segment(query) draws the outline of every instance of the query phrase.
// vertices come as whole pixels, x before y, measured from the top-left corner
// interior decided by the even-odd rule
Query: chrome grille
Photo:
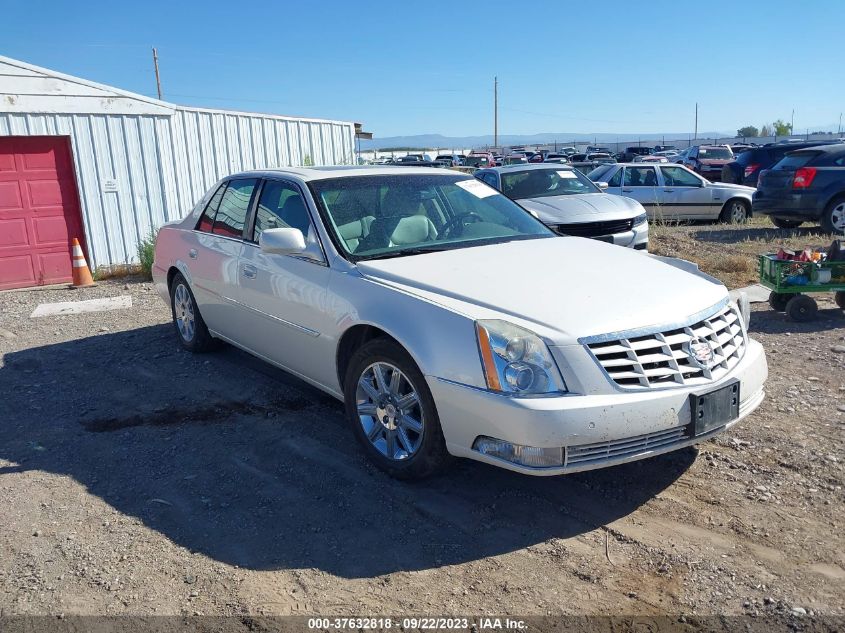
[[[566,466],[571,466],[624,458],[639,454],[662,447],[668,446],[688,439],[684,427],[678,427],[668,430],[616,440],[569,447],[566,448]]]
[[[614,383],[620,387],[632,390],[703,384],[720,379],[740,361],[748,344],[738,311],[729,305],[719,310],[711,316],[687,326],[624,338],[587,344],[589,349]],[[697,363],[690,350],[690,343],[697,339],[707,341],[713,352],[712,364],[708,367]]]

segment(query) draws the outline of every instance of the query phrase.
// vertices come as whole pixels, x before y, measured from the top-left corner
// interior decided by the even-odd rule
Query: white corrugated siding
[[[210,186],[221,177],[242,170],[300,165],[352,164],[354,157],[354,125],[347,122],[311,120],[255,114],[175,107],[172,115],[18,113],[0,112],[0,135],[63,135],[70,136],[91,266],[95,267],[137,262],[137,243],[165,221],[182,218]],[[117,192],[103,192],[105,180],[117,180]]]

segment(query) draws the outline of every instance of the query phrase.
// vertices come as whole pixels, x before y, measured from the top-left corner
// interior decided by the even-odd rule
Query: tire
[[[828,233],[845,234],[845,197],[839,197],[830,202],[822,215],[820,224],[823,230]]]
[[[793,229],[802,225],[802,221],[792,220],[782,219],[784,218],[770,217],[771,221],[777,228],[786,229]]]
[[[172,318],[178,339],[184,348],[195,353],[203,353],[211,351],[217,347],[217,342],[210,334],[201,315],[194,296],[187,282],[181,273],[177,273],[172,280],[170,290]]]
[[[353,354],[345,379],[344,392],[347,417],[358,440],[371,461],[394,478],[405,480],[420,480],[443,470],[448,460],[448,456],[434,400],[422,373],[408,353],[397,343],[386,338],[377,338],[366,343]],[[375,373],[381,373],[380,380]]]
[[[845,310],[845,291],[837,291],[835,294],[835,301],[839,308]]]
[[[805,295],[797,294],[788,301],[786,305],[786,313],[788,317],[797,322],[806,322],[814,320],[817,316],[818,308],[817,303],[812,298]]]
[[[769,296],[768,302],[771,308],[776,311],[781,312],[785,311],[787,304],[792,297],[787,294],[782,294],[772,291]]]
[[[732,224],[743,224],[747,223],[749,215],[749,205],[746,201],[738,199],[734,199],[728,201],[724,206],[719,218],[721,222]]]

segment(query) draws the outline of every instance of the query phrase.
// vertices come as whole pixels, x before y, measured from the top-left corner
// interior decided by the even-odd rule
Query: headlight
[[[636,226],[642,224],[647,223],[648,218],[646,212],[635,217],[633,221],[633,225]]]
[[[566,386],[545,343],[534,333],[502,320],[485,320],[476,322],[479,347],[488,388],[494,391],[523,395],[536,395],[566,392]]]

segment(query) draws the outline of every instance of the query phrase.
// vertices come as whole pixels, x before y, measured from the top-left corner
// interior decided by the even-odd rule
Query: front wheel
[[[345,382],[345,401],[347,417],[366,454],[377,466],[395,478],[410,480],[422,479],[436,473],[444,467],[448,457],[434,401],[423,375],[406,351],[396,343],[383,337],[368,342],[355,352],[350,362]]]
[[[824,231],[828,233],[832,233],[841,234],[845,233],[845,198],[838,198],[829,204],[821,218],[821,225]]]
[[[725,223],[736,224],[745,224],[748,220],[748,215],[749,207],[748,203],[742,200],[731,200],[724,207],[720,215],[720,221]]]
[[[793,229],[801,226],[802,222],[801,221],[782,219],[784,218],[770,217],[771,221],[777,228],[786,229]]]
[[[181,273],[177,273],[172,280],[170,291],[171,295],[171,305],[173,322],[180,342],[185,349],[196,353],[201,353],[214,349],[216,342],[210,334],[202,317],[193,294],[187,282]]]

